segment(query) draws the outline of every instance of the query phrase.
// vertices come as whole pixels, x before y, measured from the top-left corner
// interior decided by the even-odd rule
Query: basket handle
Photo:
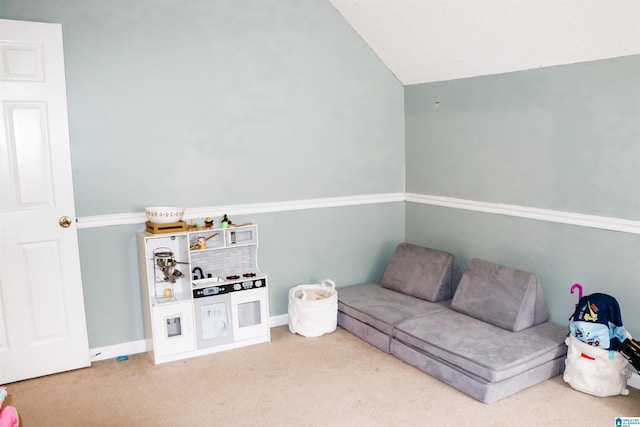
[[[327,278],[322,281],[322,285],[323,284],[328,287],[330,287],[333,289],[335,289],[336,285],[334,281],[331,279]]]

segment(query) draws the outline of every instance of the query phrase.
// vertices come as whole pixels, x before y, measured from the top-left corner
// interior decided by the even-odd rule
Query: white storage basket
[[[317,337],[327,333],[333,332],[337,326],[337,315],[338,297],[334,281],[330,279],[326,279],[320,284],[306,284],[296,286],[290,289],[289,294],[288,317],[289,315],[289,329],[291,333],[296,333],[308,337]]]
[[[576,390],[601,397],[630,394],[626,384],[630,374],[627,368],[628,362],[621,354],[616,351],[593,347],[577,339],[573,335],[569,335],[565,341],[568,347],[565,370],[563,376],[563,380]]]

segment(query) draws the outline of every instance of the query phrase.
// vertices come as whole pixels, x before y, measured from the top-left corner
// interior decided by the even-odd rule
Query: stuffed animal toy
[[[12,406],[7,406],[3,407],[4,401],[8,393],[6,387],[0,387],[0,427],[19,427],[19,420],[18,415],[16,409]]]

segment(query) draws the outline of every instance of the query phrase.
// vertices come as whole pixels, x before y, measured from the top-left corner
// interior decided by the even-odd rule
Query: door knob
[[[59,219],[59,225],[64,228],[66,228],[70,227],[71,223],[72,223],[71,218],[67,216],[64,216]]]

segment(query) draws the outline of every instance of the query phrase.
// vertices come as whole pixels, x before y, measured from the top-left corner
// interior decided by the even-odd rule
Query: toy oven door
[[[238,292],[231,293],[233,332],[236,340],[248,339],[261,337],[269,334],[268,316],[267,309],[267,294],[266,287],[256,288]]]
[[[224,294],[222,295],[209,296],[194,299],[194,309],[196,332],[196,347],[199,349],[206,348],[233,342],[234,338],[231,322],[231,301],[230,294]]]

